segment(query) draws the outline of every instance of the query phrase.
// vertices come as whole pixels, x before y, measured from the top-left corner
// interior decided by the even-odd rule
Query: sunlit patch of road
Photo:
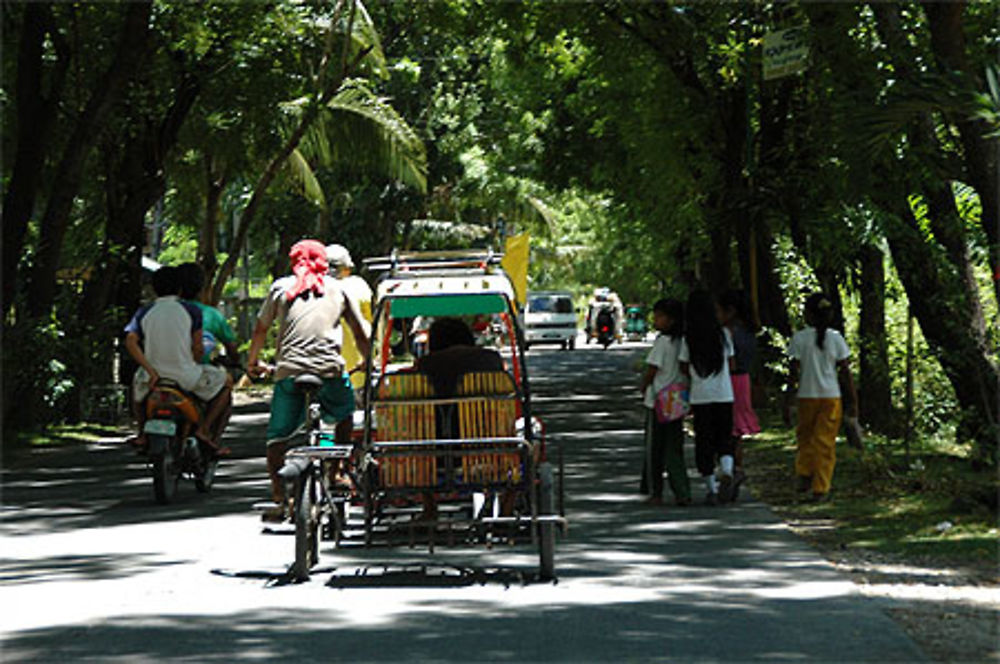
[[[644,438],[636,375],[649,344],[627,343],[605,349],[580,344],[573,352],[539,347],[528,352],[536,412],[545,420],[548,439],[563,456],[568,533],[557,547],[558,584],[532,583],[539,556],[530,545],[427,550],[423,548],[321,549],[320,567],[308,584],[275,584],[292,557],[293,537],[264,534],[249,505],[267,494],[262,455],[265,414],[259,410],[235,416],[228,440],[235,456],[225,462],[211,496],[198,495],[190,484],[182,485],[175,505],[155,506],[145,465],[120,446],[97,456],[69,448],[3,471],[5,505],[0,517],[0,581],[5,596],[0,616],[5,662],[21,659],[283,659],[591,661],[652,660],[920,660],[920,652],[876,606],[859,597],[852,585],[777,521],[765,506],[751,501],[724,508],[646,508],[636,490]]]

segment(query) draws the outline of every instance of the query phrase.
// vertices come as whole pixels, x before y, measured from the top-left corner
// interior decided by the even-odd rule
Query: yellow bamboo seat
[[[484,398],[458,403],[460,438],[467,439],[509,438],[515,436],[517,413],[516,389],[510,376],[505,372],[479,372],[464,375],[458,389],[458,397],[480,396]],[[462,480],[467,484],[497,484],[511,480],[518,483],[521,475],[521,456],[515,448],[510,452],[481,454],[467,453],[462,456]]]
[[[420,404],[398,403],[413,400],[433,399],[432,385],[425,375],[416,373],[387,374],[380,382],[374,404],[379,440],[392,441],[416,441],[437,439],[436,432],[434,406],[430,403]],[[434,486],[437,482],[438,459],[434,454],[423,456],[387,457],[379,466],[381,485],[388,488],[420,486]]]
[[[513,379],[505,371],[467,373],[460,378],[455,397],[450,399],[436,399],[431,383],[425,375],[417,373],[388,374],[379,383],[373,405],[377,424],[377,442],[407,442],[406,451],[396,450],[380,455],[379,471],[380,485],[385,488],[436,488],[445,482],[439,474],[452,475],[452,487],[494,485],[520,481],[522,474],[522,458],[520,446],[510,440],[516,436],[517,394]],[[443,443],[451,437],[437,430],[443,414],[445,418],[458,417],[458,439],[469,442],[443,452],[434,443],[439,440]],[[495,448],[499,445],[511,451],[477,453],[476,449]]]

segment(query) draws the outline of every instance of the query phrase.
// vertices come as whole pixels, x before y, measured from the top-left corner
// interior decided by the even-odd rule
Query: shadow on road
[[[198,493],[192,481],[181,479],[174,502],[161,506],[154,501],[151,475],[144,457],[139,456],[121,439],[92,444],[66,445],[54,448],[33,450],[27,455],[22,455],[2,471],[3,503],[0,532],[8,536],[27,535],[161,521],[168,521],[247,512],[253,503],[266,497],[268,491],[263,454],[263,427],[267,420],[267,413],[252,407],[234,418],[226,432],[225,442],[234,453],[220,462],[214,486],[208,494]]]
[[[538,661],[706,660],[715,661],[915,661],[923,655],[879,609],[857,598],[851,584],[775,520],[765,505],[749,500],[725,507],[646,508],[637,493],[643,437],[634,366],[646,349],[634,346],[570,351],[532,350],[531,357],[537,412],[545,421],[549,438],[564,454],[569,535],[560,539],[556,554],[559,584],[528,584],[537,569],[537,552],[526,546],[480,550],[350,550],[321,546],[321,567],[305,585],[273,584],[280,571],[218,571],[205,586],[250,597],[257,608],[223,606],[210,610],[178,608],[144,615],[114,616],[86,626],[66,625],[20,632],[5,641],[6,652],[18,659],[48,658],[50,644],[59,643],[59,659],[161,658],[204,660],[242,658],[395,661],[433,660]],[[257,443],[246,443],[209,500],[184,492],[193,501],[164,509],[141,503],[148,486],[134,486],[93,513],[57,518],[55,527],[74,528],[243,510],[262,490],[263,464],[251,454]],[[27,506],[51,504],[47,498],[26,486],[13,493]],[[97,471],[110,484],[121,483],[122,467],[108,462]],[[49,561],[46,575],[74,574],[74,561]],[[81,508],[101,506],[100,498],[79,501]],[[69,485],[79,473],[68,471],[61,481]],[[248,422],[244,432],[259,431],[260,422]],[[145,565],[141,555],[128,564]]]

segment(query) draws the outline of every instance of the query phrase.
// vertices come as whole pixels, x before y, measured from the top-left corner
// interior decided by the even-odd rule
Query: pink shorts
[[[738,437],[760,433],[760,426],[756,415],[752,407],[750,376],[744,373],[731,375],[734,398],[733,411],[733,426],[732,435]]]

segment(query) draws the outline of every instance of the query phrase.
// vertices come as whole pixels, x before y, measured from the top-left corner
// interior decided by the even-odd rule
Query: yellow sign
[[[518,305],[523,307],[526,300],[527,284],[527,275],[529,262],[530,236],[527,232],[518,235],[507,237],[505,245],[505,252],[501,265],[513,284]]]

